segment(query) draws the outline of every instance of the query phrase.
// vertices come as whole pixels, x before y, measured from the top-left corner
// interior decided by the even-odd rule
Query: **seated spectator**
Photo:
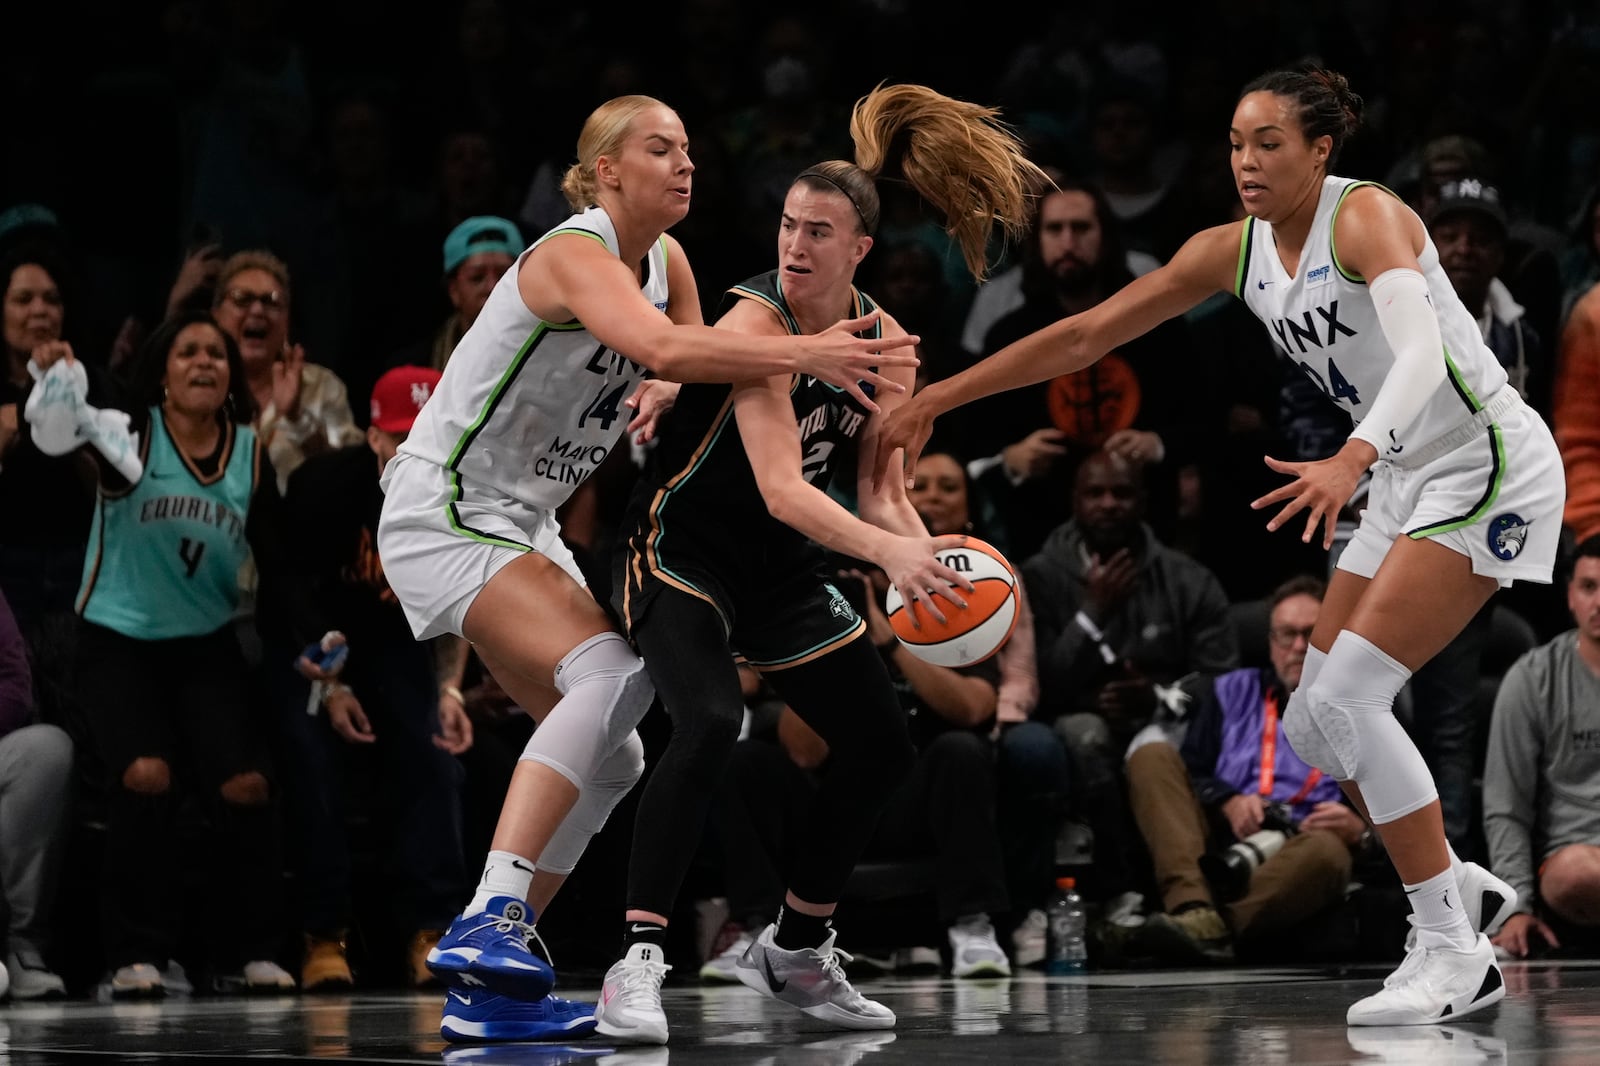
[[[1163,545],[1143,520],[1145,493],[1138,466],[1103,449],[1085,459],[1078,469],[1072,497],[1073,517],[1052,532],[1039,552],[1024,562],[1021,569],[1034,620],[1041,694],[1038,718],[1053,724],[1068,748],[1075,777],[1074,801],[1095,835],[1094,863],[1099,898],[1108,903],[1142,889],[1144,864],[1123,785],[1123,756],[1136,736],[1154,723],[1176,743],[1188,698],[1211,678],[1239,665],[1237,641],[1225,594],[1215,576],[1196,561]]]
[[[1204,689],[1189,714],[1181,748],[1162,742],[1145,744],[1130,754],[1126,768],[1131,805],[1152,861],[1163,910],[1149,918],[1136,938],[1139,947],[1167,962],[1200,963],[1232,960],[1235,938],[1242,943],[1280,933],[1340,901],[1350,880],[1354,850],[1372,837],[1360,815],[1344,802],[1338,783],[1305,764],[1281,735],[1279,714],[1298,682],[1325,588],[1320,578],[1304,577],[1288,580],[1270,598],[1269,669],[1247,667],[1222,674]],[[1240,898],[1220,900],[1202,872],[1201,857],[1251,837],[1265,826],[1292,832],[1279,850],[1254,869]]]
[[[1484,827],[1493,871],[1517,891],[1516,909],[1493,939],[1498,948],[1522,958],[1545,945],[1556,948],[1567,931],[1590,939],[1600,922],[1600,712],[1600,536],[1586,538],[1576,548],[1566,596],[1575,627],[1521,657],[1505,674],[1496,696],[1483,780]]]
[[[996,656],[1000,669],[995,720],[998,779],[997,816],[1009,896],[1017,922],[1012,932],[1013,960],[1019,966],[1041,965],[1046,951],[1044,906],[1054,883],[1055,839],[1065,812],[1070,779],[1066,749],[1047,723],[1035,720],[1039,691],[1033,619],[1024,584],[1018,584],[1018,617],[1011,636]],[[960,457],[935,447],[919,456],[908,497],[932,534],[972,533],[1005,552],[1004,542],[991,535],[996,523]]]
[[[46,961],[59,854],[66,833],[73,754],[73,742],[60,727],[36,721],[30,674],[23,639],[4,597],[0,593],[0,888],[8,918],[4,972],[8,972],[11,999],[30,1000],[65,996],[65,985]]]
[[[367,917],[387,919],[409,935],[406,980],[417,987],[434,984],[424,958],[454,916],[459,897],[469,889],[462,844],[462,767],[453,757],[471,747],[472,731],[461,693],[467,642],[448,634],[432,645],[417,642],[388,586],[374,545],[383,497],[378,478],[441,376],[436,369],[400,366],[385,373],[373,388],[367,442],[310,457],[291,474],[284,504],[289,552],[296,575],[310,585],[310,599],[324,616],[314,631],[338,627],[348,642],[349,656],[336,681],[318,687],[323,715],[307,715],[309,680],[288,669],[280,671],[289,688],[275,710],[283,732],[285,794],[295,846],[305,947],[300,986],[307,991],[348,987],[355,981],[346,956],[351,916],[351,860],[346,830],[342,743],[371,749],[377,760],[373,821],[387,851],[385,896],[361,902]],[[286,666],[295,656],[291,649],[268,660]]]
[[[995,657],[965,669],[944,668],[915,657],[895,636],[882,607],[887,582],[880,572],[849,571],[838,576],[837,584],[867,623],[866,635],[886,659],[907,714],[918,755],[911,775],[890,797],[864,858],[932,858],[937,866],[935,890],[939,915],[951,948],[954,977],[1010,976],[1010,962],[997,940],[992,917],[1009,909],[995,815],[994,727],[1001,670]],[[751,737],[737,743],[713,817],[731,916],[746,930],[704,968],[702,976],[733,981],[735,960],[753,943],[753,933],[776,918],[782,899],[790,827],[813,801],[818,787],[811,773],[828,759],[827,744],[792,711],[784,707],[777,721],[776,741]]]
[[[212,944],[222,986],[265,991],[292,990],[295,980],[272,960],[281,936],[277,911],[283,870],[266,746],[252,712],[247,666],[233,621],[239,615],[239,569],[253,555],[261,571],[270,614],[283,570],[277,481],[249,421],[254,409],[237,346],[207,313],[187,311],[157,327],[134,360],[122,452],[95,450],[101,488],[78,603],[82,621],[76,675],[92,747],[107,777],[103,932],[112,998],[164,995],[185,916],[178,880],[184,868],[175,827],[179,797],[198,800],[211,830],[205,875],[217,888],[201,901],[226,905],[226,913],[203,916],[228,933]],[[51,409],[28,414],[37,436]],[[59,360],[70,371],[72,355],[61,353],[43,368],[48,374]]]
[[[224,262],[217,275],[212,310],[217,322],[236,344],[243,362],[247,388],[258,413],[255,429],[274,465],[282,494],[293,471],[306,457],[338,447],[360,444],[364,439],[354,420],[346,387],[338,376],[324,366],[308,361],[303,347],[290,342],[291,292],[288,265],[268,251],[252,250],[235,253]]]
[[[1200,376],[1189,358],[1190,336],[1186,321],[1174,318],[1104,357],[1093,366],[1037,385],[987,396],[954,413],[950,425],[971,459],[968,469],[995,501],[1005,522],[1011,550],[1021,559],[1038,550],[1047,534],[1070,514],[1070,487],[1079,462],[1102,447],[1146,468],[1152,495],[1151,522],[1168,541],[1176,526],[1179,474],[1205,447],[1194,397],[1202,393]],[[984,355],[1057,320],[1092,308],[1131,282],[1118,223],[1098,186],[1065,179],[1038,199],[1031,233],[1023,248],[1023,304],[996,322],[985,338]]]

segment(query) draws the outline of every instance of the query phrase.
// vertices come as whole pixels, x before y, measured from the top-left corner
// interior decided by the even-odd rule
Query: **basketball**
[[[954,668],[973,665],[994,655],[1011,635],[1018,615],[1017,576],[1008,561],[996,548],[977,538],[969,538],[965,545],[939,553],[939,560],[971,581],[975,590],[962,594],[968,605],[964,610],[940,598],[934,597],[948,621],[940,624],[921,604],[912,603],[908,609],[895,586],[891,585],[886,595],[886,614],[897,637],[915,656],[937,665]],[[913,610],[920,627],[913,626]]]

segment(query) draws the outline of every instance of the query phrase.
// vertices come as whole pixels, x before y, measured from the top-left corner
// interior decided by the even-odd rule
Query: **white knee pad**
[[[1336,780],[1348,780],[1349,776],[1309,713],[1307,695],[1319,676],[1328,658],[1328,654],[1308,645],[1303,664],[1299,684],[1291,695],[1282,719],[1284,734],[1297,756],[1304,762]]]
[[[654,700],[654,688],[642,661],[620,635],[608,631],[584,641],[562,659],[555,672],[555,685],[563,697],[536,728],[521,758],[545,764],[563,775],[581,791],[592,781],[602,762],[626,742]]]
[[[1328,659],[1328,654],[1308,645],[1302,667],[1301,675],[1297,690],[1309,690],[1316,681]]]
[[[1306,691],[1307,716],[1319,731],[1341,770],[1339,780],[1353,780],[1360,788],[1373,822],[1383,824],[1418,810],[1438,798],[1434,782],[1418,750],[1392,712],[1395,698],[1410,676],[1410,670],[1355,632],[1340,632],[1317,679]]]
[[[558,874],[570,874],[592,838],[605,824],[611,812],[642,775],[644,767],[644,747],[636,732],[631,734],[601,765],[592,781],[582,789],[575,805],[550,839],[535,863],[539,869]]]
[[[1339,782],[1352,777],[1327,740],[1311,714],[1307,694],[1310,686],[1304,680],[1291,695],[1282,719],[1283,733],[1296,755],[1304,762]]]

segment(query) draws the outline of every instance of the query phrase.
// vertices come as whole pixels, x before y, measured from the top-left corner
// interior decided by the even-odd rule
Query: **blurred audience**
[[[7,915],[5,966],[12,1000],[56,999],[66,994],[65,984],[46,962],[53,921],[59,858],[65,840],[71,801],[73,742],[61,728],[37,720],[26,653],[21,634],[4,596],[0,593],[0,892]]]
[[[441,377],[430,367],[396,367],[380,377],[371,393],[371,422],[364,443],[310,457],[292,473],[284,502],[288,551],[295,576],[309,585],[308,597],[322,615],[312,632],[338,629],[350,651],[335,680],[316,682],[288,669],[294,649],[268,655],[287,688],[275,709],[283,742],[283,772],[305,949],[300,986],[308,991],[349,987],[354,981],[347,953],[354,904],[372,933],[391,924],[409,937],[405,960],[407,980],[418,986],[434,984],[424,958],[455,914],[458,897],[470,887],[463,858],[460,754],[473,744],[462,689],[468,644],[450,635],[419,644],[388,586],[376,550],[376,532],[383,499],[378,478]],[[371,834],[383,854],[386,892],[354,901],[346,794],[356,767],[368,768],[362,804]],[[370,748],[370,764],[353,751],[339,748]]]
[[[1156,737],[1179,743],[1191,700],[1214,676],[1239,666],[1237,639],[1227,599],[1214,575],[1194,560],[1165,546],[1143,520],[1145,493],[1138,467],[1108,450],[1091,454],[1079,467],[1072,497],[1073,517],[1050,534],[1043,548],[1021,565],[1034,620],[1041,693],[1038,717],[1052,723],[1068,748],[1074,773],[1074,805],[1094,832],[1096,886],[1102,901],[1141,891],[1147,861],[1140,848],[1124,786],[1123,757],[1135,740]]]

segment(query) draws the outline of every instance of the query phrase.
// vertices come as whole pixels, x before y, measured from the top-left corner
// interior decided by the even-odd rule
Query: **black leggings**
[[[672,723],[672,736],[643,788],[634,829],[626,907],[670,916],[679,890],[701,842],[709,808],[737,740],[745,708],[737,671],[718,613],[704,600],[672,589],[661,591],[633,635]],[[777,694],[828,743],[829,755],[819,774],[819,788],[790,844],[784,871],[790,891],[810,904],[836,902],[891,793],[909,773],[915,759],[903,713],[882,660],[867,639],[856,639],[814,660],[765,674]]]

